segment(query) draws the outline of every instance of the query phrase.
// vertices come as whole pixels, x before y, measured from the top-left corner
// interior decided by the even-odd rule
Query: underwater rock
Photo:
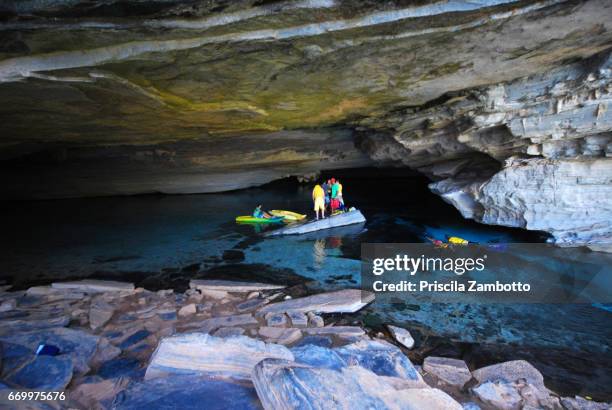
[[[434,375],[438,379],[452,386],[458,387],[460,390],[472,377],[472,376],[466,364],[463,360],[448,358],[431,356],[426,358],[423,363],[423,370],[430,374]]]
[[[352,313],[359,310],[374,300],[374,294],[371,292],[363,291],[356,289],[348,289],[344,290],[317,294],[301,298],[293,299],[271,304],[259,309],[258,314],[264,315],[268,313],[281,313],[293,311],[300,312],[333,313]]]
[[[172,336],[161,340],[151,359],[145,375],[146,380],[174,374],[186,373],[224,377],[240,380],[249,380],[251,372],[256,363],[266,358],[279,358],[293,361],[293,355],[286,347],[275,344],[269,344],[244,336],[238,336],[226,338],[220,338],[200,333],[191,333]]]
[[[245,260],[245,257],[244,252],[235,249],[231,249],[229,250],[225,250],[222,255],[222,259],[227,261],[236,262],[240,262]]]

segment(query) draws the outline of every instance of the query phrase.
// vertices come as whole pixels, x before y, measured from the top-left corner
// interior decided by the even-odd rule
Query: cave
[[[65,390],[73,408],[158,408],[188,407],[212,394],[211,408],[295,408],[306,398],[313,407],[329,408],[325,379],[341,391],[360,392],[343,403],[374,403],[368,408],[534,408],[557,409],[607,408],[612,398],[610,263],[612,232],[612,6],[608,0],[272,0],[101,0],[0,1],[0,200],[6,231],[0,283],[0,389]],[[410,244],[457,257],[469,249],[524,251],[519,278],[555,276],[554,290],[536,303],[435,302],[381,295],[367,300],[363,276],[364,244]],[[252,362],[248,374],[227,355],[222,365],[233,371],[217,375],[206,349],[222,352],[221,339],[246,363],[261,354],[263,340],[269,356],[294,363]],[[320,343],[337,360],[330,370],[303,353],[304,340]],[[198,354],[183,363],[166,363],[163,357],[182,336]],[[326,299],[337,308],[274,311],[274,306]],[[322,206],[328,214],[321,220],[313,188],[333,180]],[[378,368],[361,355],[384,351],[394,370]],[[308,382],[313,390],[298,400],[288,385]],[[308,365],[307,381],[286,376]],[[202,383],[185,383],[184,374],[194,374]],[[361,299],[341,304],[361,287]],[[37,380],[46,371],[55,374],[50,381]],[[237,217],[259,220],[243,225]],[[504,269],[518,262],[509,256]],[[336,328],[331,336],[318,329]]]

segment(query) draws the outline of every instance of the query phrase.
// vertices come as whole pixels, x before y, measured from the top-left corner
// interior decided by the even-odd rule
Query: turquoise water
[[[295,274],[308,279],[311,290],[325,290],[359,286],[361,242],[424,242],[426,236],[456,235],[477,242],[542,242],[547,238],[542,234],[482,225],[464,219],[451,207],[429,192],[424,179],[395,172],[363,170],[342,174],[346,204],[357,206],[367,218],[366,224],[311,235],[263,239],[257,226],[235,224],[234,217],[247,214],[260,202],[267,209],[286,209],[311,214],[310,187],[287,181],[259,188],[221,194],[170,196],[148,196],[3,203],[2,208],[9,234],[4,237],[1,279],[21,287],[54,280],[89,276],[133,281],[148,288],[185,287],[191,277],[209,277],[213,272],[229,277],[276,281],[295,280]],[[612,398],[612,358],[609,343],[612,338],[612,315],[608,305],[463,305],[425,304],[417,306],[398,300],[376,302],[357,315],[338,318],[345,321],[359,320],[376,329],[384,323],[402,324],[413,331],[422,349],[413,354],[416,361],[420,353],[461,356],[476,366],[502,360],[526,358],[543,371],[551,388],[566,392],[608,399]],[[228,256],[227,250],[239,251]]]

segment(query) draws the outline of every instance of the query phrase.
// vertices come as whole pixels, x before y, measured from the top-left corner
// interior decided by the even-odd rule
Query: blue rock
[[[320,368],[325,368],[338,370],[346,366],[346,362],[337,354],[331,349],[314,345],[307,345],[305,346],[292,348],[291,351],[294,355],[296,362]]]
[[[150,334],[150,332],[144,329],[138,331],[124,340],[124,341],[119,344],[120,349],[125,349],[147,338]]]
[[[63,356],[69,356],[73,361],[75,373],[86,373],[89,369],[89,362],[95,353],[99,341],[99,337],[85,332],[66,328],[60,327],[27,332],[14,333],[10,335],[0,336],[0,340],[5,348],[2,354],[7,363],[12,362],[14,366],[11,368],[16,368],[19,362],[29,359],[34,356],[40,344],[50,344],[58,347]]]
[[[148,410],[152,409],[169,410],[173,409],[192,410],[205,408],[209,410],[229,410],[234,409],[239,410],[262,409],[260,402],[253,387],[233,383],[221,380],[214,380],[188,375],[174,375],[171,377],[154,379],[133,384],[116,396],[113,408],[117,410]]]
[[[22,367],[13,372],[6,377],[6,380],[11,383],[25,388],[45,390],[53,390],[55,391],[64,389],[68,384],[72,378],[73,372],[73,363],[71,357],[63,356],[38,356]]]
[[[408,358],[402,352],[399,348],[386,342],[378,341],[362,340],[333,350],[348,364],[356,364],[380,376],[390,376],[413,380],[420,380],[421,378],[417,371]]]
[[[115,378],[124,376],[132,378],[142,378],[144,375],[144,368],[142,368],[140,363],[137,359],[131,358],[117,358],[104,363],[98,370],[97,375],[105,379],[111,378]]]
[[[313,345],[322,347],[331,348],[333,344],[332,340],[328,337],[324,336],[313,335],[309,335],[300,340],[295,346],[296,347],[304,346],[309,345]]]

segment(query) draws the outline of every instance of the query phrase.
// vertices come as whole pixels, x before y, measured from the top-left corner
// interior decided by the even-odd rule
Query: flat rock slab
[[[203,320],[199,322],[192,322],[186,325],[187,328],[197,328],[199,332],[210,333],[222,327],[231,327],[258,324],[257,320],[249,312],[244,314],[234,315],[215,317]]]
[[[152,357],[145,375],[146,380],[173,374],[198,374],[202,375],[227,377],[238,380],[249,380],[254,366],[260,361],[266,358],[279,358],[293,361],[293,354],[284,346],[273,344],[269,344],[244,336],[221,338],[201,333],[192,333],[173,336],[162,339]]]
[[[362,223],[366,221],[366,220],[362,213],[358,210],[354,210],[318,220],[306,222],[301,224],[296,224],[292,225],[272,231],[266,233],[265,236],[291,235],[296,234],[303,234],[317,231],[327,229],[343,226]]]
[[[473,371],[472,374],[476,380],[481,383],[489,381],[502,381],[512,383],[520,379],[524,379],[538,388],[538,389],[545,390],[544,382],[542,374],[532,365],[528,362],[524,360],[515,360],[484,367]]]
[[[204,291],[220,291],[225,292],[246,293],[256,291],[271,290],[282,289],[287,286],[252,282],[233,281],[221,280],[194,280],[190,280],[189,287]]]
[[[319,335],[336,336],[345,339],[347,338],[350,339],[356,338],[365,335],[365,331],[361,327],[355,326],[325,326],[327,327],[306,328],[302,329],[304,333],[311,335]]]
[[[65,282],[56,282],[51,285],[53,289],[68,289],[77,290],[90,293],[107,292],[113,292],[117,291],[124,292],[133,292],[135,288],[133,284],[131,283],[115,281],[107,281],[101,280],[85,279],[85,280]]]
[[[188,375],[175,375],[171,377],[149,380],[131,385],[116,397],[113,409],[120,410],[178,409],[187,410],[197,410],[205,408],[209,410],[243,409],[248,410],[262,409],[254,388],[245,384],[240,384],[222,380],[214,380]]]
[[[70,317],[67,315],[60,315],[53,317],[46,317],[43,315],[27,315],[22,318],[10,319],[2,319],[0,322],[0,335],[11,335],[16,333],[33,331],[50,328],[63,327],[68,326],[70,322]]]
[[[10,373],[6,378],[7,381],[13,384],[24,388],[44,390],[62,390],[68,385],[72,378],[73,372],[73,364],[72,359],[68,356],[63,356],[36,356],[30,361],[18,369]]]
[[[277,303],[267,305],[258,310],[259,314],[275,313],[294,312],[339,313],[353,313],[359,310],[374,300],[374,293],[356,289],[346,289],[338,291],[319,294],[296,299],[292,299]]]
[[[11,367],[15,368],[19,362],[28,357],[33,357],[39,345],[44,343],[56,346],[60,349],[60,355],[71,358],[76,373],[86,373],[89,369],[89,363],[96,351],[100,338],[99,336],[92,335],[83,331],[65,328],[53,328],[38,331],[18,333],[0,337],[3,347],[3,359],[5,368]]]
[[[412,389],[398,390],[384,378],[358,366],[352,366],[336,370],[308,366],[284,360],[266,359],[256,365],[253,374],[253,382],[259,398],[266,409],[347,409],[417,409],[440,410],[462,410],[461,405],[442,391],[435,389]]]
[[[462,388],[472,377],[471,373],[465,362],[462,360],[457,359],[431,356],[426,358],[423,363],[423,369],[428,373],[433,375],[440,380],[452,386]]]

